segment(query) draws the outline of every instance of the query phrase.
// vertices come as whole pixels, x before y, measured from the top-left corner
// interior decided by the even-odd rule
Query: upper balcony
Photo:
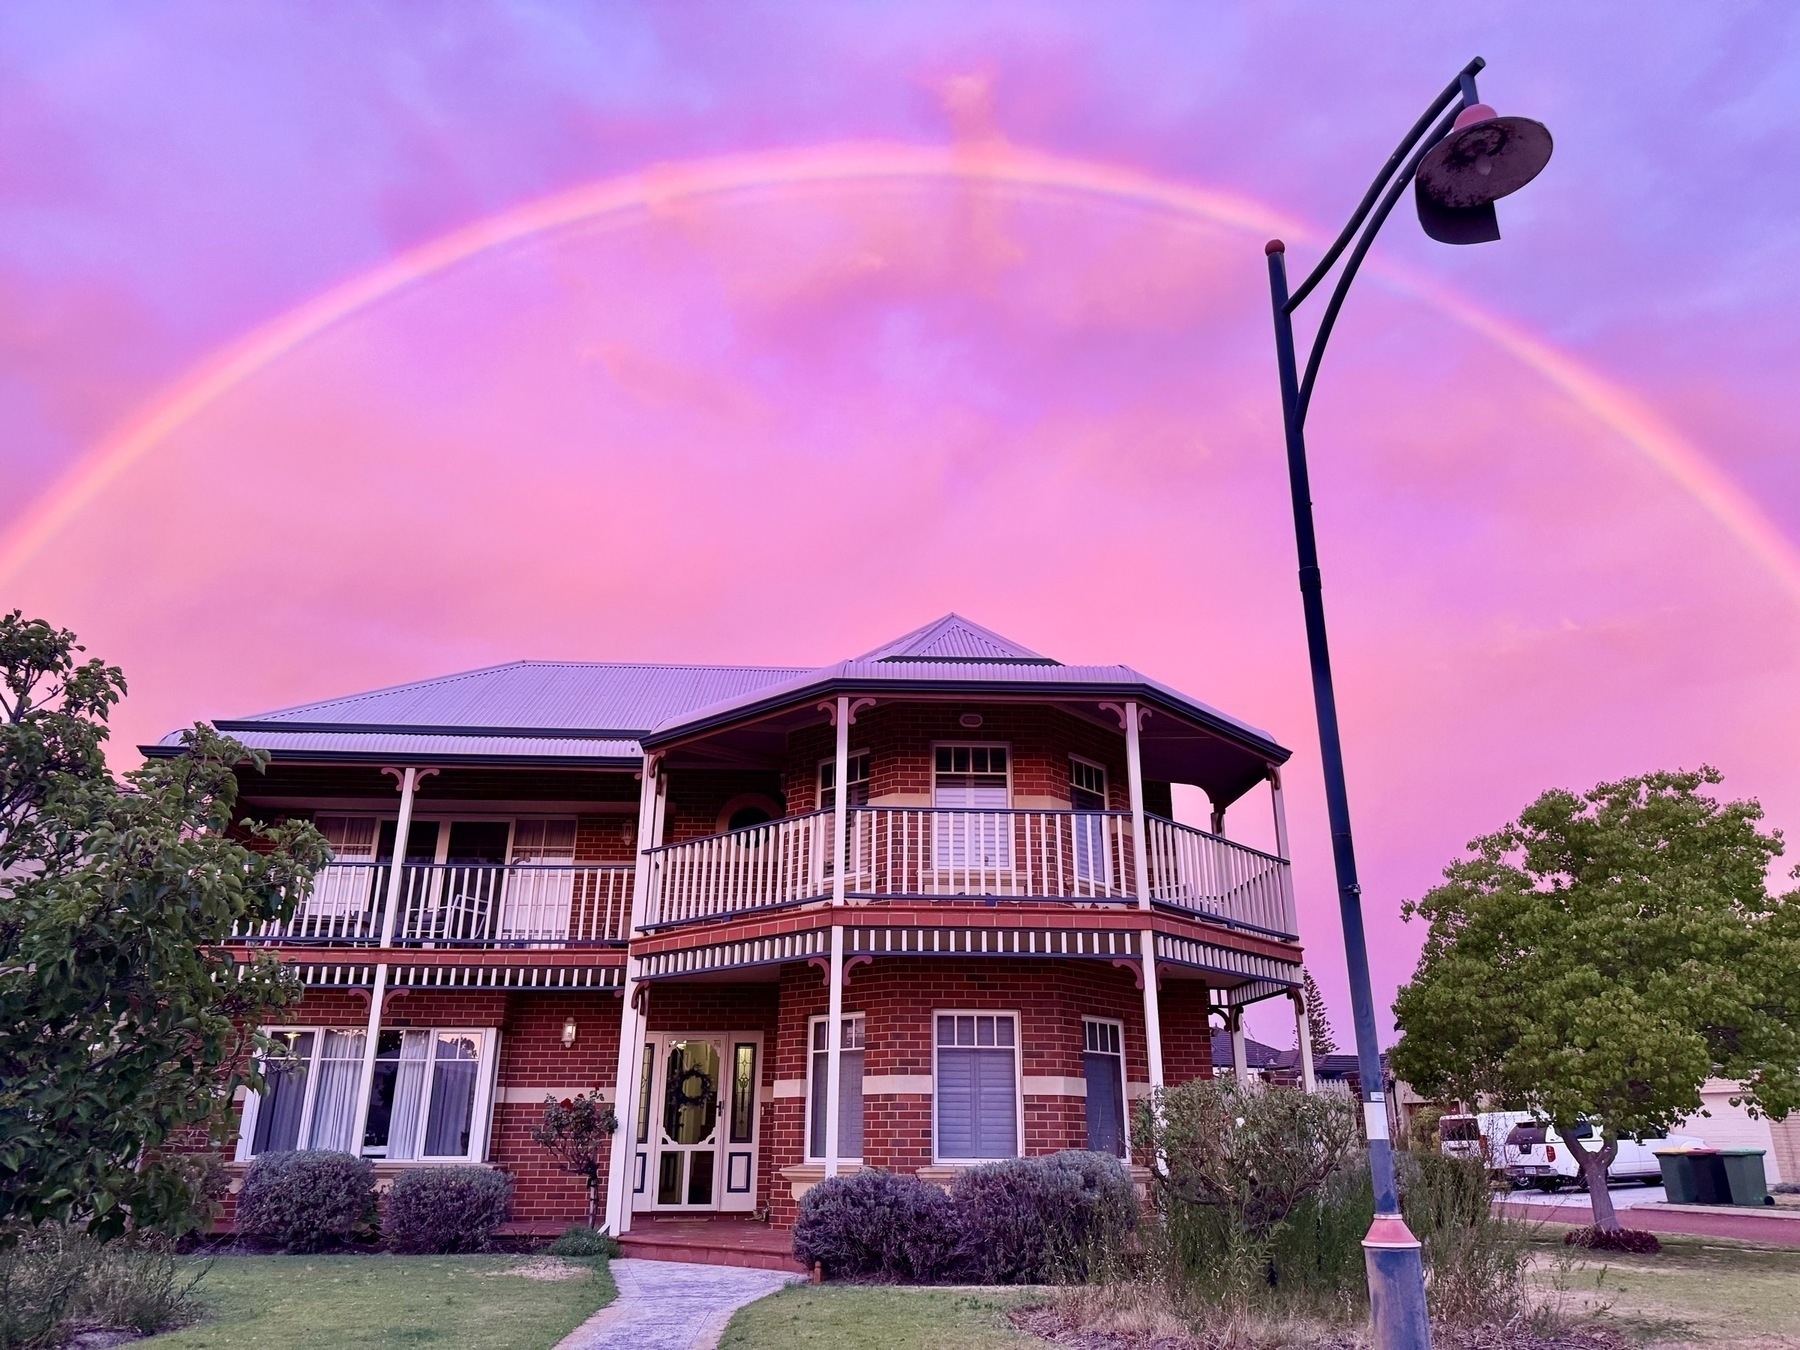
[[[316,944],[418,948],[552,949],[623,944],[629,932],[635,875],[632,865],[462,864],[404,864],[401,869],[391,928],[388,923],[393,868],[389,863],[336,863],[324,867],[289,919],[238,932],[241,939],[287,945]]]
[[[986,810],[864,806],[846,811],[845,899],[860,904],[891,901],[1044,902],[1078,905],[1135,905],[1139,900],[1133,816],[1126,811]],[[642,926],[655,929],[826,901],[833,896],[834,811],[825,810],[650,849]],[[1169,820],[1146,815],[1145,870],[1151,904],[1233,927],[1288,939],[1298,937],[1288,865],[1284,859]]]

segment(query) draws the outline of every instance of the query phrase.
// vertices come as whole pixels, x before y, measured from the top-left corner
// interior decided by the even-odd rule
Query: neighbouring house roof
[[[1280,1050],[1246,1036],[1246,1059],[1248,1067],[1254,1070],[1264,1070],[1284,1067],[1294,1052]],[[1231,1067],[1234,1063],[1231,1036],[1227,1030],[1213,1030],[1211,1037],[1211,1049],[1212,1061],[1215,1067]]]
[[[828,693],[1027,696],[1071,703],[1134,699],[1156,713],[1144,734],[1146,777],[1200,782],[1179,772],[1185,760],[1207,760],[1207,790],[1223,802],[1245,790],[1289,753],[1261,731],[1123,666],[1063,665],[953,612],[851,660],[820,668],[522,661],[428,679],[217,722],[218,729],[281,759],[460,761],[636,767],[643,750],[762,718],[772,710],[799,709],[816,718],[816,699]],[[179,749],[179,732],[143,752],[165,756]]]

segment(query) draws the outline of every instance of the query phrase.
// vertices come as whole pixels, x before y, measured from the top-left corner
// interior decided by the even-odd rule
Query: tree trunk
[[[1570,1137],[1569,1133],[1559,1130],[1567,1147],[1571,1149],[1581,1176],[1588,1190],[1595,1228],[1608,1232],[1619,1231],[1621,1227],[1608,1190],[1607,1177],[1610,1164],[1617,1155],[1617,1139],[1606,1139],[1598,1152],[1592,1151]]]

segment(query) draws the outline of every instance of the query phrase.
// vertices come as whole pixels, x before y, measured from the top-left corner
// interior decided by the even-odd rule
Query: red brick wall
[[[1165,1083],[1172,1086],[1200,1078],[1211,1078],[1213,1073],[1211,1054],[1208,990],[1201,982],[1186,980],[1165,980],[1161,987],[1158,1006],[1161,1018]]]
[[[606,815],[581,816],[577,818],[575,862],[579,864],[630,864],[636,861],[636,833],[637,823],[635,815],[614,814]]]
[[[771,800],[779,812],[782,802],[781,776],[774,772],[687,770],[677,768],[670,771],[663,842],[675,842],[709,836],[719,832],[719,814],[727,802],[740,795],[757,794]]]
[[[1020,1015],[1021,1065],[1024,1076],[1082,1077],[1082,1016],[1108,1017],[1124,1022],[1127,1081],[1147,1082],[1148,1070],[1141,994],[1130,971],[1103,962],[897,958],[855,968],[845,992],[844,1012],[866,1014],[865,1076],[932,1074],[932,1011],[953,1008],[1015,1011]],[[885,1094],[864,1099],[864,1162],[892,1170],[913,1170],[931,1164],[931,1097]],[[828,991],[816,967],[784,967],[774,1067],[778,1080],[806,1079],[808,1019],[826,1012]],[[805,1099],[781,1098],[764,1117],[762,1175],[778,1182],[769,1195],[774,1221],[791,1225],[797,1209],[778,1170],[803,1160]],[[1025,1145],[1029,1155],[1086,1145],[1085,1102],[1079,1097],[1027,1095],[1024,1105]],[[1209,1057],[1202,1021],[1198,1049],[1190,1044],[1193,1000],[1178,992],[1174,1017],[1164,1011],[1164,1059],[1189,1064]]]
[[[496,1098],[507,1088],[604,1088],[611,1099],[617,1061],[622,999],[617,994],[591,992],[562,994],[513,993],[507,996]],[[542,1115],[542,1098],[535,1093],[528,1102],[496,1102],[489,1146],[489,1160],[514,1176],[514,1221],[579,1220],[586,1218],[586,1188],[580,1178],[557,1170],[549,1154],[529,1137]],[[565,1021],[573,1019],[578,1027],[575,1044],[567,1049],[560,1043]],[[607,1169],[603,1161],[598,1203],[604,1208]]]
[[[1106,766],[1111,809],[1129,809],[1123,731],[1110,731],[1056,709],[971,703],[894,703],[863,710],[851,728],[851,750],[871,753],[871,797],[901,793],[924,797],[932,791],[931,745],[935,740],[1010,744],[1014,798],[1051,798],[1066,805],[1070,799],[1069,756],[1075,754]],[[818,761],[835,753],[835,729],[825,724],[792,733],[783,774],[790,815],[815,810]],[[961,714],[975,711],[984,719],[978,729],[960,726]]]

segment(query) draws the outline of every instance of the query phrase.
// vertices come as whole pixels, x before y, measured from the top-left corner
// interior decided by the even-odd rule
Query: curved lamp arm
[[[1476,57],[1448,84],[1409,131],[1373,181],[1349,222],[1304,282],[1282,303],[1282,311],[1290,316],[1327,275],[1366,219],[1367,223],[1347,261],[1313,339],[1304,376],[1300,381],[1288,415],[1303,426],[1323,352],[1348,290],[1378,232],[1416,172],[1425,154],[1448,134],[1461,110],[1478,102],[1475,77],[1485,66],[1484,58]]]

